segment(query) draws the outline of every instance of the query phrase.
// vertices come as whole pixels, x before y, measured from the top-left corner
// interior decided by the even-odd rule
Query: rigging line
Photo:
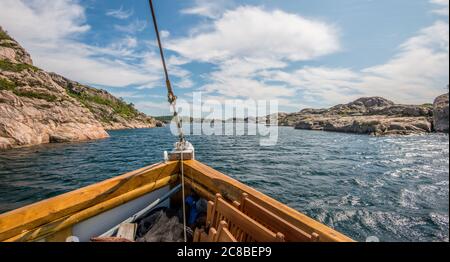
[[[184,173],[183,152],[182,150],[180,154],[181,158],[181,175],[182,183],[181,181],[182,186],[182,190],[183,202],[182,206],[183,212],[183,224],[184,242],[187,242],[187,238],[186,221],[186,207],[185,192],[185,188]]]
[[[180,142],[185,142],[184,131],[183,133],[182,124],[180,118],[176,109],[176,102],[177,98],[174,93],[173,90],[169,76],[168,72],[165,58],[158,27],[155,11],[153,4],[153,0],[149,0],[150,7],[155,31],[159,48],[161,58],[166,81],[166,85],[168,93],[168,100],[172,107],[173,108],[174,116],[177,126]]]
[[[174,116],[177,126],[180,140],[179,143],[180,147],[181,165],[182,202],[183,214],[183,223],[184,241],[187,242],[186,215],[185,190],[184,174],[183,155],[183,150],[185,150],[186,143],[182,127],[182,123],[176,109],[176,102],[177,98],[174,94],[172,86],[170,80],[165,59],[162,45],[156,18],[155,11],[152,0],[149,0],[150,7],[154,26],[160,53],[166,80],[166,85],[168,93],[168,100],[172,107],[173,108]]]

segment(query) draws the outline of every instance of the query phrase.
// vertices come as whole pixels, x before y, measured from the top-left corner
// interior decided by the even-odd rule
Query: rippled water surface
[[[447,135],[437,135],[398,137],[373,137],[356,135],[296,130],[284,127],[279,129],[278,145],[271,147],[260,147],[258,136],[193,136],[189,138],[196,148],[197,159],[346,234],[359,241],[365,241],[368,236],[376,236],[382,241],[449,241],[449,139]],[[111,131],[109,139],[82,143],[46,145],[0,152],[0,213],[8,211],[37,201],[82,187],[162,160],[162,151],[170,150],[175,139],[170,133],[168,128],[152,129]]]

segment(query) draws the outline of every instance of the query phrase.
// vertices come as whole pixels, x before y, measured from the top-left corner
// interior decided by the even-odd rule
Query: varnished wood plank
[[[57,232],[91,217],[121,205],[148,193],[168,185],[176,180],[178,176],[174,175],[169,177],[165,177],[152,183],[149,183],[136,189],[108,200],[101,202],[96,205],[87,208],[61,218],[53,220],[50,222],[31,229],[26,229],[11,238],[2,240],[3,241],[18,241],[22,242],[27,241],[32,241],[39,238],[51,235]],[[20,224],[20,221],[16,222]]]
[[[114,237],[93,237],[95,238],[91,238],[91,242],[103,242],[116,243],[120,243],[135,242],[124,238]]]
[[[198,242],[209,242],[209,237],[207,233],[206,235],[206,231],[205,233],[204,231],[200,233],[200,241]]]
[[[218,194],[217,194],[214,205],[213,218],[214,223],[211,226],[219,229],[221,223],[223,227],[223,222],[228,222],[228,225],[233,226],[233,225],[240,230],[246,233],[245,234],[250,236],[254,239],[259,242],[277,242],[281,240],[275,233],[269,230],[256,221],[247,216],[241,212],[232,205],[228,203]],[[237,236],[238,234],[234,235]]]
[[[179,171],[177,162],[170,162],[166,164],[158,164],[140,169],[93,185],[30,205],[0,215],[0,241],[10,238],[20,233],[25,230],[29,230],[76,212],[87,208],[135,189],[150,182],[161,178],[170,176]]]
[[[294,226],[272,212],[261,206],[253,201],[249,199],[247,194],[243,194],[241,209],[241,211],[248,215],[252,218],[261,223],[268,228],[274,232],[282,232],[284,235],[286,241],[299,242],[308,242],[312,241],[311,235],[308,234],[302,230]]]
[[[201,238],[201,234],[205,231],[202,229],[196,228],[194,232],[193,238],[193,242],[200,242]]]
[[[228,229],[228,225],[225,221],[221,221],[219,225],[219,228],[217,232],[217,241],[215,242],[228,243],[237,242],[236,238],[234,237]]]
[[[169,156],[169,161],[177,161],[181,160],[181,153],[169,153],[168,158]],[[193,160],[194,158],[194,153],[190,152],[184,152],[183,155],[183,160]]]
[[[207,221],[207,226],[211,225],[213,221],[212,222],[213,217],[214,207],[214,202],[210,201],[208,201],[207,208],[207,218],[206,223]]]
[[[217,232],[217,230],[215,228],[211,227],[209,231],[208,237],[208,241],[206,242],[216,242]]]

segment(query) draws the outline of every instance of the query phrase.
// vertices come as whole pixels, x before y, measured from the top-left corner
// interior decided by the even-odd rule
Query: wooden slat
[[[211,227],[209,231],[208,238],[206,242],[216,242],[217,232],[217,230],[215,228]]]
[[[219,225],[216,242],[227,243],[237,242],[237,240],[231,233],[228,229],[228,225],[225,221],[221,221]]]
[[[197,242],[209,242],[209,237],[207,233],[206,235],[206,231],[205,233],[204,231],[200,233],[200,240]]]
[[[201,236],[201,234],[205,231],[202,229],[196,228],[194,232],[193,238],[193,242],[200,242]]]
[[[212,223],[213,216],[214,212],[214,202],[210,201],[208,201],[207,209],[207,213],[206,226],[210,226]]]
[[[244,193],[239,207],[242,212],[260,223],[274,232],[279,232],[283,233],[286,241],[297,242],[311,242],[313,238],[309,234],[294,226],[290,223],[258,204],[248,198],[248,194]]]
[[[269,230],[265,227],[256,221],[252,219],[240,211],[232,205],[228,203],[222,198],[220,194],[217,193],[213,208],[213,213],[212,218],[211,227],[218,228],[220,224],[226,222],[230,227],[230,232],[235,236],[237,240],[241,240],[245,241],[246,236],[249,236],[253,239],[258,242],[275,242],[282,241],[284,237],[277,237],[277,234]]]
[[[114,237],[93,237],[95,238],[91,238],[91,242],[105,242],[114,243],[135,242],[124,238]]]
[[[181,160],[181,153],[169,153],[168,158],[169,156],[169,161],[177,161]],[[184,152],[183,155],[183,160],[190,160],[194,159],[194,153],[192,152]]]
[[[125,223],[121,224],[118,230],[117,235],[118,238],[123,238],[132,241],[136,240],[135,239],[136,232],[137,226],[135,223]]]
[[[309,217],[261,193],[256,190],[241,183],[195,160],[184,161],[184,167],[185,175],[194,186],[202,189],[202,193],[206,196],[211,196],[211,192],[218,192],[231,202],[240,200],[242,193],[247,193],[251,200],[283,219],[289,223],[310,235],[314,233],[320,235],[319,241],[324,242],[353,242],[352,239]]]

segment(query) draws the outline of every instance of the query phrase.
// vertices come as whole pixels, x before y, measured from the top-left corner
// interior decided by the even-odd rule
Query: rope
[[[184,240],[187,243],[186,214],[185,191],[183,153],[184,148],[186,143],[181,121],[177,111],[176,104],[177,97],[175,96],[170,80],[165,59],[162,45],[156,18],[155,11],[152,0],[149,0],[150,7],[154,26],[162,62],[166,81],[166,85],[168,94],[168,101],[172,107],[174,114],[174,118],[176,122],[178,131],[180,145],[182,148],[180,149],[181,153],[180,155],[181,157],[180,161],[181,167],[182,200],[183,218]]]
[[[183,205],[182,203],[183,211],[183,219],[184,237],[184,241],[187,242],[187,238],[186,223],[186,213],[185,188],[184,175],[183,152],[182,150],[180,155],[181,157],[181,171],[182,187]]]
[[[166,63],[163,49],[159,32],[155,11],[153,4],[153,0],[149,0],[150,7],[154,26],[155,31],[159,48],[161,58],[163,66],[164,74],[165,74],[166,86],[168,93],[168,101],[172,107],[173,108],[174,116],[177,126],[179,137],[180,142],[184,142],[185,140],[184,134],[181,121],[176,109],[176,102],[177,98],[174,93],[173,90],[169,76]]]

